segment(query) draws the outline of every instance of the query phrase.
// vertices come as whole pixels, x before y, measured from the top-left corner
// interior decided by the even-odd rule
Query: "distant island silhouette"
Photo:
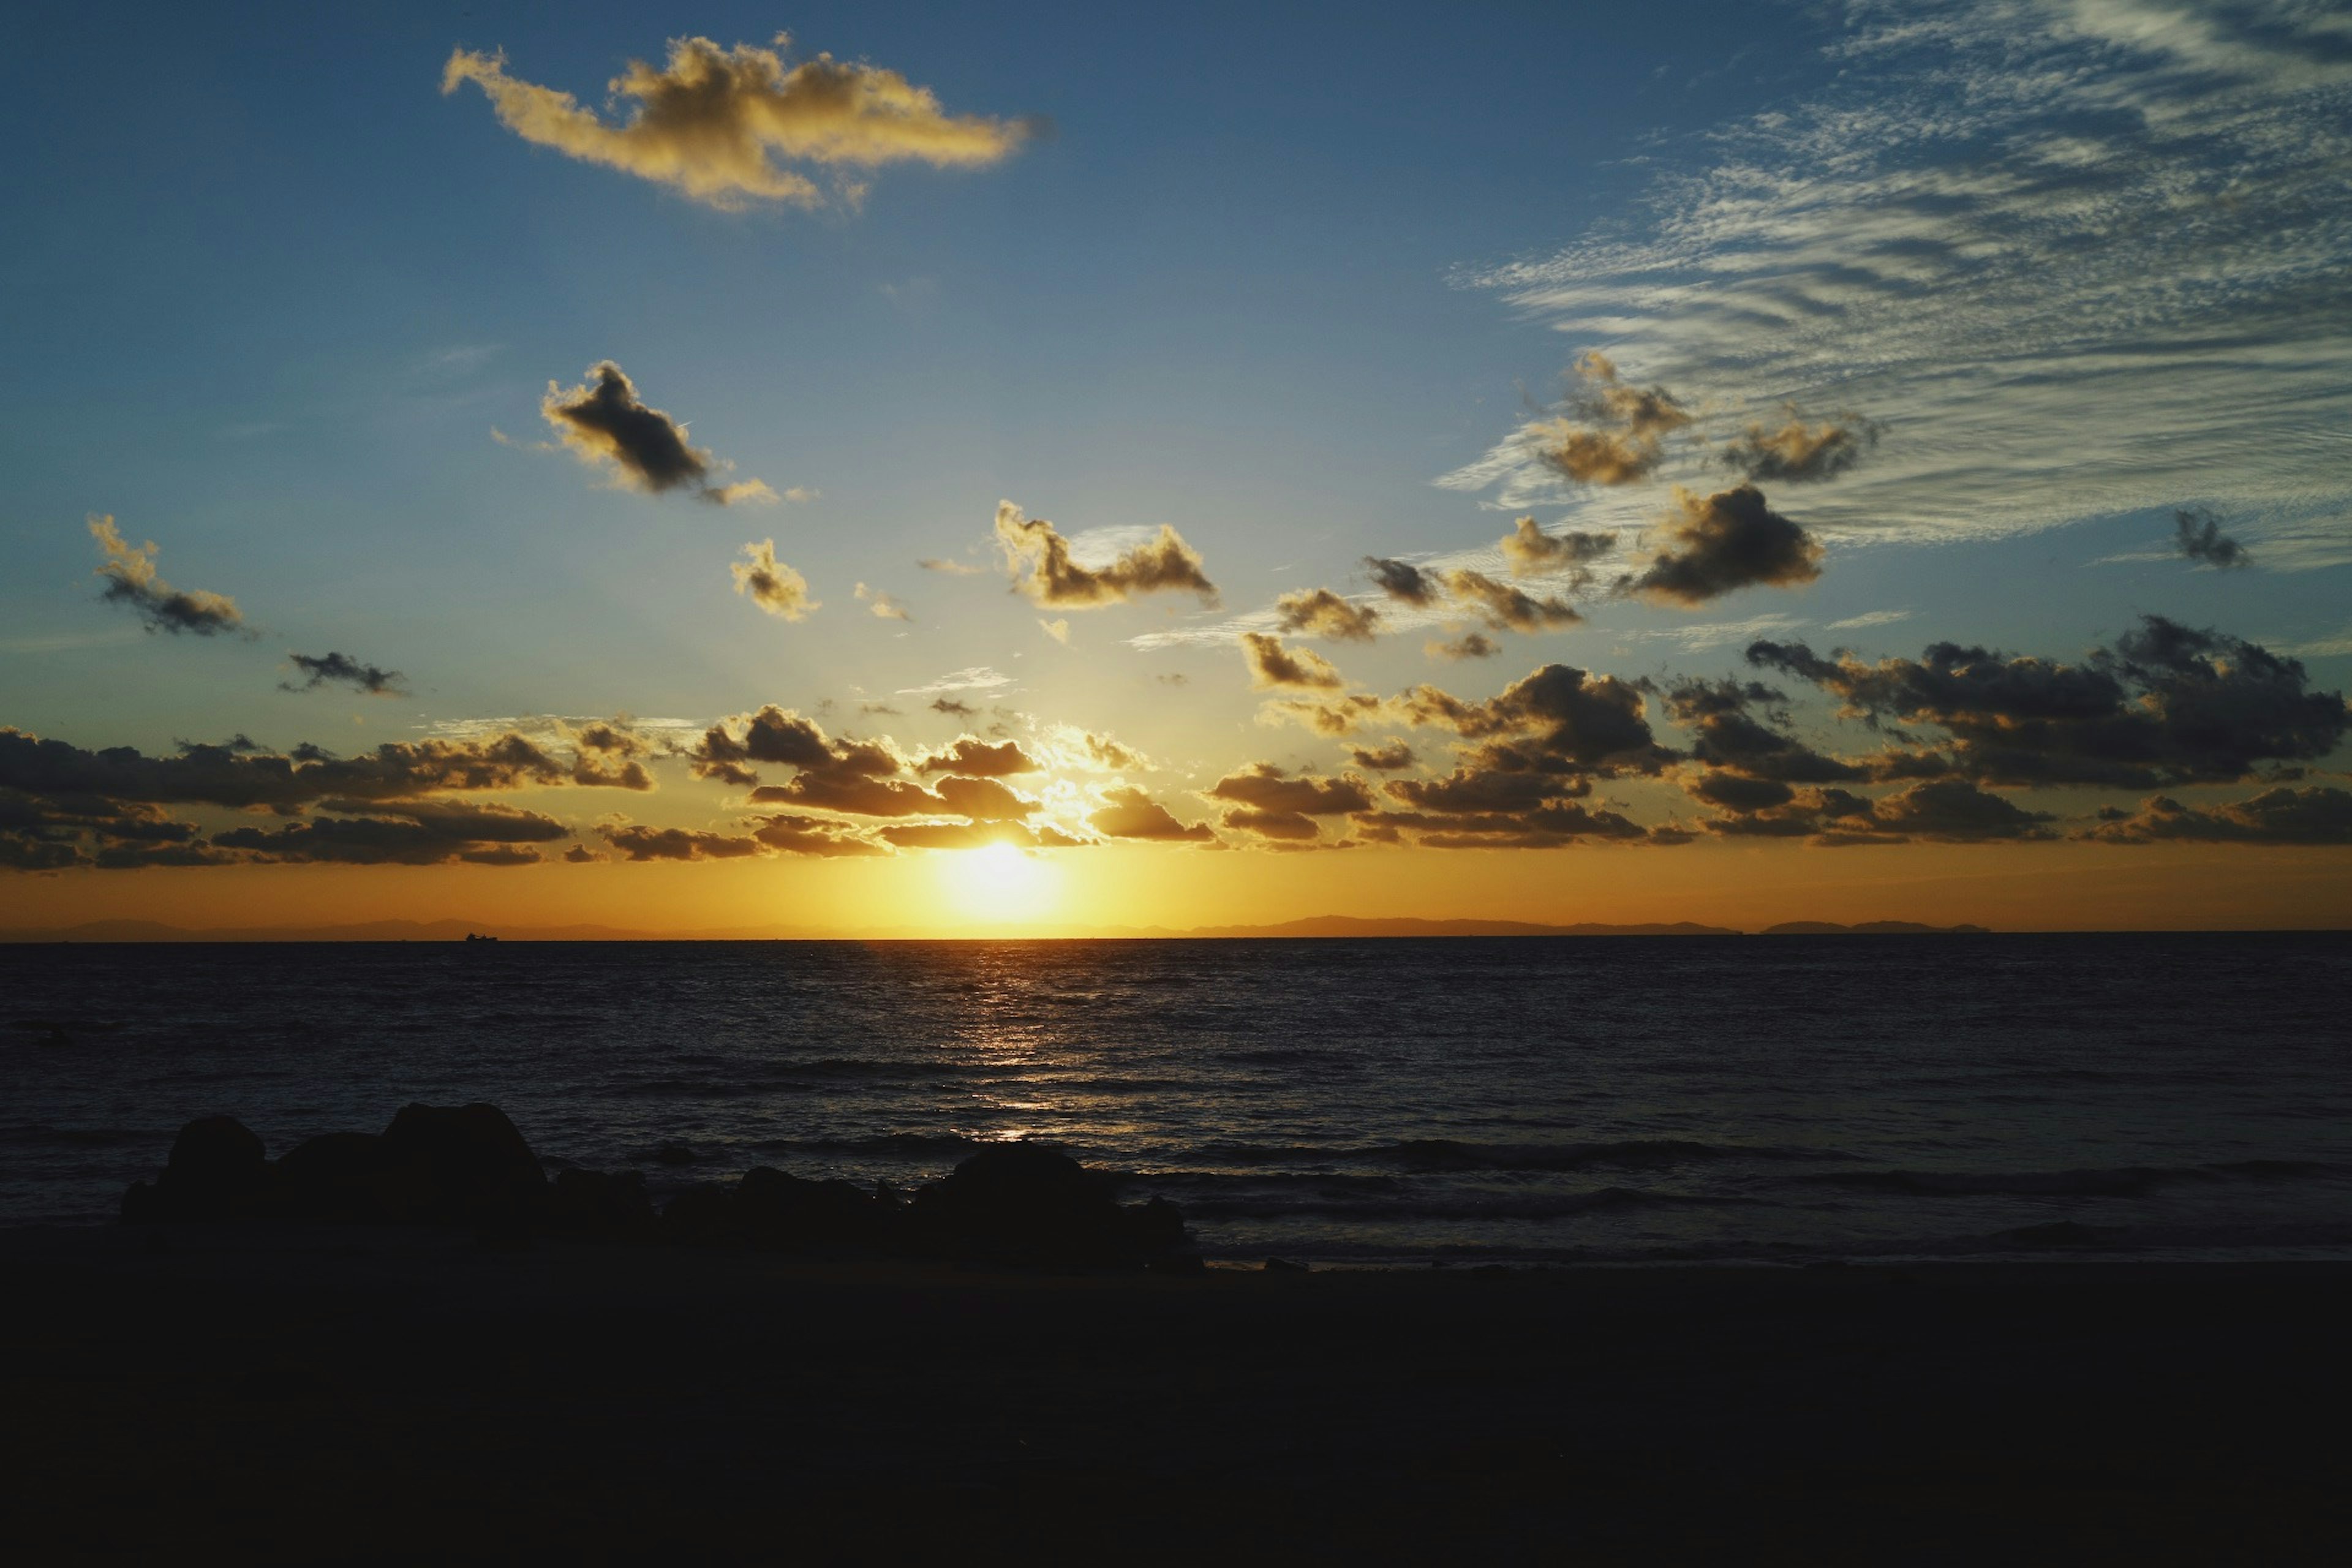
[[[485,928],[480,922],[462,921],[386,921],[321,926],[184,927],[159,921],[123,919],[94,921],[66,927],[0,929],[0,942],[499,942],[835,941],[959,940],[912,935],[902,929],[831,931],[770,926],[664,931],[588,924]],[[1501,920],[1322,915],[1281,922],[1177,928],[1053,927],[988,933],[981,939],[1381,939],[1536,937],[1734,937],[1747,935],[1906,935],[1991,934],[1990,928],[1971,924],[1939,926],[1900,921],[1876,921],[1854,924],[1799,921],[1770,925],[1759,932],[1695,921],[1556,924]]]

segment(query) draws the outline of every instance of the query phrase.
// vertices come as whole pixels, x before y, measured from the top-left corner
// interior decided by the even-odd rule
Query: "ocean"
[[[798,1174],[914,1186],[993,1140],[1041,1138],[1127,1176],[1126,1197],[1172,1199],[1211,1259],[1396,1265],[1849,1261],[2071,1256],[2146,1259],[2352,1258],[2352,939],[2332,934],[883,942],[0,945],[0,1225],[102,1222],[193,1117],[237,1115],[278,1153],[319,1131],[381,1129],[405,1101],[499,1103],[551,1167],[641,1168],[657,1194],[765,1163]]]

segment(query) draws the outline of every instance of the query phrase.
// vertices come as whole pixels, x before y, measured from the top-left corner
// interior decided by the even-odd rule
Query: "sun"
[[[940,876],[951,903],[969,920],[982,923],[1013,923],[1037,921],[1052,912],[1060,900],[1060,874],[1048,857],[1004,842],[972,849],[950,851],[939,857]]]

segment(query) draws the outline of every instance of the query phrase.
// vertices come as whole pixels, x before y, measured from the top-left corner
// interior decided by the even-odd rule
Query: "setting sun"
[[[947,853],[937,858],[940,880],[949,900],[971,921],[992,923],[1030,922],[1053,915],[1059,902],[1061,877],[1046,855],[1024,850],[1010,843],[999,843],[974,849]]]

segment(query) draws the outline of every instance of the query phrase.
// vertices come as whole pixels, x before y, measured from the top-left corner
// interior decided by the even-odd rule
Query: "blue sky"
[[[1476,701],[1549,661],[1655,681],[1733,672],[1756,637],[1909,656],[1937,638],[2071,659],[2155,613],[2301,657],[2317,688],[2352,679],[2352,310],[2344,289],[2352,35],[2331,7],[2081,0],[2072,5],[1136,7],[621,6],[76,9],[10,16],[1,195],[16,237],[0,259],[9,480],[0,495],[0,722],[89,747],[226,739],[357,748],[535,715],[629,714],[702,724],[773,702],[916,747],[951,739],[957,721],[919,711],[943,676],[993,671],[1000,722],[1114,731],[1162,763],[1150,787],[1178,799],[1253,758],[1329,773],[1345,753],[1264,713],[1234,639],[1276,627],[1278,594],[1323,586],[1385,609],[1390,637],[1312,645],[1371,692],[1432,680]],[[764,47],[788,28],[795,60],[824,49],[930,88],[946,111],[1043,127],[988,167],[877,167],[861,201],[729,209],[515,135],[473,83],[439,90],[452,50],[503,51],[509,75],[604,108],[606,80],[683,36]],[[1876,433],[1865,460],[1832,482],[1766,489],[1820,551],[1820,574],[1678,605],[1608,591],[1654,552],[1673,486],[1726,489],[1725,443],[1787,408]],[[1465,616],[1381,602],[1358,564],[1368,554],[1510,575],[1495,544],[1517,515],[1618,541],[1571,598],[1583,622],[1457,665],[1423,651]],[[723,463],[788,499],[721,508],[617,487],[552,445],[541,396],[609,359]],[[1096,564],[1170,523],[1222,590],[1216,610],[1170,594],[1072,615],[1005,592],[990,522],[1000,498],[1051,521]],[[1542,453],[1587,349],[1689,413],[1663,468],[1619,487],[1568,479]],[[111,514],[173,584],[231,595],[253,637],[154,636],[98,594],[87,514]],[[406,673],[407,698],[277,689],[287,655],[333,648]],[[769,537],[824,606],[798,622],[759,615],[722,568]],[[2211,515],[2252,566],[2201,569],[2171,545],[2178,508]],[[677,789],[654,815],[716,825],[730,808]],[[906,605],[911,622],[870,615],[858,584]],[[970,578],[919,568],[923,557],[988,567]]]

